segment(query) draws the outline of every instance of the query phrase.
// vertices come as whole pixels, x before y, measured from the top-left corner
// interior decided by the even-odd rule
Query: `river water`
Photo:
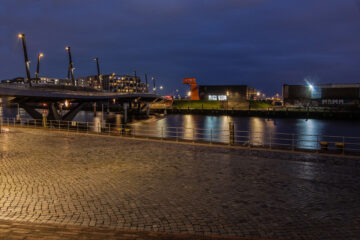
[[[277,118],[271,119],[256,117],[211,116],[199,115],[184,115],[176,114],[162,117],[154,117],[150,119],[135,122],[130,124],[137,134],[156,137],[191,139],[199,140],[229,143],[229,123],[233,123],[235,130],[235,141],[245,144],[250,141],[255,145],[262,145],[271,142],[287,145],[294,144],[298,147],[311,149],[318,148],[318,141],[339,142],[343,141],[342,136],[346,137],[349,142],[351,137],[360,137],[360,126],[359,121],[339,120],[305,119],[283,118]],[[0,117],[7,118],[15,118],[18,110],[15,108],[7,108],[0,105]],[[75,121],[93,121],[94,113],[82,111],[76,116]],[[114,115],[115,123],[120,124],[122,119],[120,115]],[[22,118],[27,118],[29,117],[23,109],[19,109]],[[96,113],[101,116],[101,112]],[[106,119],[107,114],[103,115]],[[331,136],[340,136],[338,137],[329,137]],[[355,141],[360,141],[360,138]]]

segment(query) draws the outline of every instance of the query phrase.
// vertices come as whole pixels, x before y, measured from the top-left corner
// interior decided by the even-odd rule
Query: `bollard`
[[[229,144],[232,145],[234,144],[235,140],[235,133],[234,124],[231,122],[229,122]]]

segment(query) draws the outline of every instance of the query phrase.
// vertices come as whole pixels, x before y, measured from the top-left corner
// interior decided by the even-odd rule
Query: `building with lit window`
[[[256,89],[245,85],[200,85],[199,88],[199,94],[200,100],[220,101],[224,101],[239,102],[247,100],[252,100],[256,95]]]
[[[104,91],[117,92],[125,93],[140,92],[147,92],[147,88],[146,84],[141,82],[141,79],[137,76],[123,75],[109,74],[101,75],[101,81],[99,80],[97,75],[89,76],[76,79],[79,85],[82,83],[87,84],[87,86],[92,87],[96,89],[101,89],[101,87]]]
[[[336,107],[351,107],[349,106],[360,108],[360,84],[333,84],[313,85],[307,84],[309,85],[283,85],[283,100],[285,105],[306,106]]]

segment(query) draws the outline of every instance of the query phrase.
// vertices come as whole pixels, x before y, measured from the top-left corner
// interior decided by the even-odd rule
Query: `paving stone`
[[[16,222],[55,224],[92,229],[99,228],[158,232],[191,233],[210,235],[284,239],[360,239],[360,159],[302,153],[255,151],[233,148],[204,146],[154,141],[145,141],[111,137],[13,128],[7,133],[0,133],[0,220]],[[27,234],[20,229],[16,234]],[[40,231],[53,231],[44,227]]]

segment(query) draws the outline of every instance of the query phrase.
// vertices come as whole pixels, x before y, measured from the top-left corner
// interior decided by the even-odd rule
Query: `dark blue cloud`
[[[130,73],[134,70],[156,76],[169,92],[177,88],[182,89],[181,82],[182,77],[197,77],[201,84],[248,84],[270,93],[279,92],[283,83],[301,83],[306,76],[316,76],[318,83],[339,82],[359,82],[360,72],[357,65],[360,61],[359,33],[360,19],[358,0],[339,1],[335,0],[240,0],[151,0],[18,0],[3,0],[0,6],[0,78],[9,78],[25,74],[20,43],[16,38],[18,31],[26,34],[30,56],[33,61],[31,66],[34,73],[36,55],[39,50],[46,53],[42,63],[42,75],[61,77],[65,77],[67,72],[67,59],[64,47],[69,44],[72,48],[76,68],[75,76],[93,75],[97,69],[91,59],[95,56],[100,57],[102,72]]]

